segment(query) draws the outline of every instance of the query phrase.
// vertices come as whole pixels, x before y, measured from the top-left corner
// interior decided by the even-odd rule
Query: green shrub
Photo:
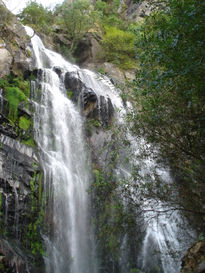
[[[27,101],[27,99],[24,93],[17,87],[6,87],[6,97],[8,101],[9,109],[9,115],[8,115],[11,120],[14,121],[16,120],[18,112],[18,107],[19,103],[23,101]]]
[[[0,87],[4,90],[8,104],[9,108],[9,112],[8,116],[12,122],[15,122],[18,114],[18,106],[20,102],[27,102],[27,99],[30,95],[30,85],[28,81],[24,81],[21,77],[16,77],[12,75],[8,75],[7,77],[0,79]]]
[[[35,147],[36,145],[33,139],[31,138],[27,139],[29,140],[23,140],[22,143],[26,145],[31,147]]]
[[[129,32],[124,31],[119,29],[115,27],[106,27],[106,33],[103,38],[101,43],[105,51],[105,57],[108,62],[111,62],[115,64],[124,69],[130,69],[135,67],[135,50],[134,46],[135,40],[135,35]]]
[[[62,25],[64,29],[67,33],[71,42],[70,51],[74,51],[75,48],[80,39],[84,38],[83,37],[93,25],[93,20],[91,15],[91,6],[88,0],[78,0],[71,3],[63,2],[62,6],[58,7],[58,16],[59,16],[63,19],[62,24]]]
[[[28,130],[31,124],[31,123],[30,119],[27,118],[23,116],[21,116],[19,120],[19,128],[24,130]]]
[[[18,16],[22,22],[24,24],[25,24],[29,25],[46,34],[49,34],[52,30],[51,26],[53,22],[53,17],[52,12],[45,8],[40,4],[36,3],[35,1],[31,1],[27,6]]]

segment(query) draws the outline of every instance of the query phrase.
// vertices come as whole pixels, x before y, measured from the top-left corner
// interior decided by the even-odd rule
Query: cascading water
[[[36,108],[34,120],[35,134],[35,138],[40,149],[41,161],[44,169],[45,181],[49,188],[49,199],[52,200],[52,207],[53,221],[51,224],[51,236],[45,239],[48,256],[46,260],[46,269],[48,273],[87,273],[96,272],[96,260],[94,256],[95,251],[93,242],[89,211],[89,200],[87,190],[90,182],[89,163],[89,159],[85,147],[82,132],[82,120],[79,113],[72,102],[67,98],[65,89],[62,83],[63,77],[60,80],[58,76],[52,69],[53,61],[58,60],[58,64],[63,68],[69,68],[69,64],[64,61],[61,63],[59,59],[60,55],[45,49],[40,39],[36,35],[32,39],[33,49],[36,57],[37,67],[41,69],[41,90],[42,94],[40,104],[36,103]],[[28,33],[32,30],[27,28]]]
[[[89,196],[87,192],[91,178],[89,168],[89,161],[84,142],[82,131],[82,119],[79,112],[71,101],[67,98],[64,83],[64,77],[67,72],[73,73],[75,77],[80,79],[87,87],[95,91],[99,101],[102,96],[110,99],[115,107],[121,110],[121,113],[126,113],[121,98],[116,92],[115,88],[107,78],[103,78],[90,71],[81,69],[67,62],[58,54],[45,48],[42,42],[38,36],[35,34],[31,41],[36,60],[36,66],[40,69],[41,87],[41,99],[40,103],[35,103],[36,110],[34,122],[35,132],[35,137],[40,151],[41,159],[44,170],[44,179],[48,188],[48,192],[50,203],[50,210],[52,215],[51,230],[50,236],[45,238],[45,242],[48,255],[46,259],[46,265],[47,273],[96,273],[99,271],[93,233],[90,221],[90,209]],[[160,266],[164,273],[171,273],[179,271],[179,260],[176,264],[170,255],[164,255],[169,246],[172,252],[178,251],[178,239],[180,236],[180,230],[176,222],[176,218],[180,219],[179,214],[169,218],[165,216],[157,218],[156,215],[152,216],[152,220],[147,226],[140,253],[136,259],[139,266],[143,272],[156,272],[155,263]],[[130,176],[129,171],[118,166],[117,174],[126,173],[126,176]],[[126,266],[121,264],[121,273],[127,273],[131,270]],[[158,251],[156,262],[151,258],[153,249]],[[120,259],[128,264],[129,262],[128,252]],[[122,248],[126,249],[127,245],[127,239],[125,235]],[[26,28],[29,35],[32,36],[33,32],[30,28]],[[122,114],[117,117],[123,122],[123,116]],[[132,147],[138,149],[138,146],[134,144]],[[58,76],[55,68],[58,67]],[[144,166],[149,169],[148,163]],[[188,245],[182,247],[183,251]],[[165,171],[166,175],[169,173]]]

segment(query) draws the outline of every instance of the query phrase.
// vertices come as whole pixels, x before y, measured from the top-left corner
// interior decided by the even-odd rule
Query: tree
[[[23,24],[28,25],[37,29],[37,30],[47,34],[51,32],[51,26],[53,22],[53,17],[52,12],[48,10],[41,5],[34,1],[31,1],[27,6],[18,16],[22,22]]]
[[[181,193],[185,193],[187,199],[190,198],[189,206],[197,205],[199,210],[203,210],[201,205],[205,203],[204,196],[205,138],[205,107],[204,84],[205,64],[204,60],[205,48],[205,26],[203,22],[205,7],[204,1],[186,0],[188,1],[171,0],[163,2],[162,7],[155,10],[145,21],[141,28],[141,38],[136,46],[137,48],[137,56],[141,64],[141,66],[136,75],[135,89],[133,93],[133,97],[135,102],[135,110],[129,116],[133,125],[132,128],[134,133],[145,138],[149,143],[153,143],[159,147],[162,158],[166,158],[172,167],[181,177]]]
[[[64,29],[67,33],[71,41],[71,45],[70,50],[72,51],[75,47],[80,39],[84,38],[83,37],[93,25],[93,20],[91,14],[91,6],[88,0],[78,0],[71,3],[64,2],[61,7],[60,5],[56,12],[57,15],[62,18],[62,25]]]
[[[119,29],[115,27],[106,27],[106,33],[103,38],[101,42],[105,51],[105,56],[107,61],[114,63],[125,69],[127,69],[135,67],[135,50],[134,46],[135,40],[135,35],[132,33],[125,31]]]

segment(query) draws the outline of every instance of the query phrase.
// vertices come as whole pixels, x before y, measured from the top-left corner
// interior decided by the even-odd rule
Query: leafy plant
[[[39,4],[35,1],[31,1],[23,11],[19,14],[18,15],[23,24],[30,25],[30,26],[35,28],[39,31],[44,32],[42,33],[48,34],[52,32],[52,30],[51,26],[53,22],[53,17],[52,12],[47,9],[42,6],[44,5]]]
[[[63,5],[58,7],[57,14],[62,17],[62,25],[64,29],[67,33],[71,42],[70,51],[72,52],[75,48],[75,47],[79,40],[83,38],[83,37],[92,26],[93,25],[93,21],[91,16],[90,15],[91,10],[91,6],[89,2],[86,0],[78,0],[71,3],[65,2],[62,4]]]
[[[9,113],[8,115],[11,121],[14,122],[16,121],[18,114],[18,107],[20,102],[24,102],[26,103],[28,98],[30,95],[30,85],[28,81],[24,81],[21,77],[15,77],[12,75],[7,76],[7,77],[0,79],[0,87],[4,90],[8,103],[9,109]]]
[[[103,38],[101,43],[105,51],[105,56],[106,60],[115,64],[124,69],[128,69],[136,67],[135,66],[135,49],[134,45],[135,41],[135,35],[129,32],[124,31],[116,28],[117,27],[106,27],[106,33]]]
[[[31,124],[31,123],[30,119],[27,118],[23,116],[21,116],[19,120],[19,127],[24,130],[28,130]]]
[[[6,97],[8,101],[9,107],[9,118],[13,121],[15,121],[17,117],[18,111],[18,107],[19,103],[23,101],[27,101],[25,94],[17,87],[7,87],[6,90]]]
[[[169,0],[165,2],[159,10],[158,6],[155,11],[147,18],[138,30],[141,33],[136,44],[136,54],[141,65],[136,74],[136,85],[133,94],[135,109],[129,116],[133,126],[133,133],[146,139],[148,143],[152,143],[159,147],[162,158],[166,158],[172,167],[180,176],[185,178],[180,180],[181,188],[181,192],[188,202],[186,206],[193,210],[193,202],[195,202],[195,211],[202,211],[201,202],[205,202],[202,187],[203,189],[205,156],[205,123],[205,107],[204,84],[203,76],[205,72],[205,63],[202,57],[205,53],[204,25],[203,21],[205,6],[205,2],[192,0],[186,1]]]

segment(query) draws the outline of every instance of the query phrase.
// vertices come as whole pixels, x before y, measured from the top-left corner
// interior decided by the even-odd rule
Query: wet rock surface
[[[3,273],[9,273],[24,272],[28,272],[26,267],[27,267],[25,262],[21,256],[20,254],[17,254],[18,250],[16,250],[14,251],[13,249],[6,240],[0,240],[0,265],[1,263],[0,272]]]
[[[102,96],[97,96],[95,92],[95,90],[93,90],[85,85],[80,78],[76,76],[76,73],[72,72],[68,72],[65,76],[65,86],[68,92],[71,92],[71,99],[74,103],[78,104],[80,102],[82,110],[83,115],[88,118],[93,118],[99,120],[103,126],[107,126],[110,122],[114,113],[114,108],[110,99],[106,97]]]
[[[180,272],[183,273],[205,273],[205,240],[197,242],[191,247],[190,247],[182,260],[182,268]]]
[[[10,272],[26,272],[25,261],[30,259],[24,253],[26,247],[29,254],[29,251],[32,257],[32,251],[30,243],[30,228],[35,222],[38,216],[35,211],[35,207],[38,202],[38,197],[39,187],[37,178],[41,171],[38,165],[38,161],[34,152],[33,149],[23,144],[18,141],[1,134],[0,137],[0,189],[1,203],[0,212],[1,210],[0,221],[1,236],[0,245],[0,256],[3,256],[1,263],[5,264],[5,268],[9,267]],[[31,181],[35,181],[36,185],[32,188]],[[18,252],[22,252],[22,255],[19,256]],[[17,245],[19,250],[16,251]]]

